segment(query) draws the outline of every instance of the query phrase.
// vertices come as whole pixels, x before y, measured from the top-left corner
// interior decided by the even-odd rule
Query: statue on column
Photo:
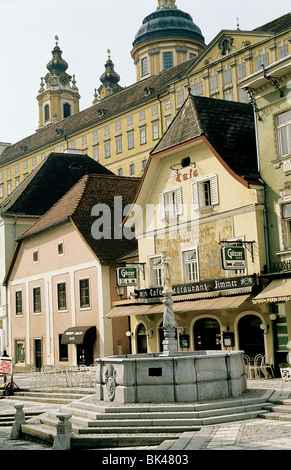
[[[161,275],[163,288],[163,292],[172,292],[172,273],[173,271],[171,258],[167,256],[167,252],[165,248],[162,251],[162,257],[160,265],[161,267]]]
[[[162,257],[160,265],[161,267],[161,274],[163,289],[162,293],[164,297],[163,304],[164,302],[164,307],[163,326],[165,334],[166,339],[173,336],[175,333],[176,325],[175,316],[172,305],[173,304],[172,295],[173,292],[172,287],[172,276],[173,270],[171,258],[167,256],[167,250],[163,248],[162,253]]]

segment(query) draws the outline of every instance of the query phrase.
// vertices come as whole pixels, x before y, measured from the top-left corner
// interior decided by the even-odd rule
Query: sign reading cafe
[[[213,280],[209,280],[187,284],[175,285],[172,287],[173,291],[173,295],[190,294],[224,290],[251,287],[255,285],[255,276],[249,275],[251,276],[245,276],[230,278],[225,278]],[[162,288],[152,288],[150,289],[137,290],[135,291],[137,298],[145,298],[162,297]]]

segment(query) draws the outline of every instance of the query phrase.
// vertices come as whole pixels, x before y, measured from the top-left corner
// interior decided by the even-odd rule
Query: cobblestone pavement
[[[203,427],[199,432],[191,433],[185,433],[185,441],[176,441],[175,447],[170,450],[182,451],[207,450],[274,450],[291,450],[291,422],[261,419],[260,418],[243,421]],[[20,450],[40,450],[44,451],[48,450],[52,450],[52,448],[43,444],[20,440],[9,440],[11,426],[0,427],[0,451],[5,450],[11,451]],[[282,383],[280,379],[272,379],[268,380],[252,380],[248,381],[248,389],[255,394],[258,389],[265,389],[270,388],[276,391],[273,394],[279,398],[284,398],[291,397],[291,384],[288,388],[284,388],[282,393],[281,386]],[[15,413],[14,405],[22,401],[2,399],[0,402],[0,416],[9,413]],[[56,405],[38,404],[31,402],[25,402],[24,411],[46,411],[49,409],[56,409]],[[25,377],[13,377],[18,386],[24,386]]]

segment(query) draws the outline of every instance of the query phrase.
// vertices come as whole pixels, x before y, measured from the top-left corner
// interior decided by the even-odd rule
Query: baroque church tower
[[[70,76],[66,71],[68,67],[67,63],[62,57],[62,51],[58,44],[58,36],[55,36],[56,44],[52,52],[52,59],[47,65],[48,72],[44,78],[42,76],[39,93],[37,99],[39,103],[39,129],[52,123],[57,122],[69,116],[79,112],[79,102],[80,98],[79,91],[76,85],[75,76]]]

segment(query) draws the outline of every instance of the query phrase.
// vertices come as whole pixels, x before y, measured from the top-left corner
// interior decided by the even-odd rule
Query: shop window
[[[18,364],[25,364],[25,341],[23,340],[15,340],[15,363]]]

